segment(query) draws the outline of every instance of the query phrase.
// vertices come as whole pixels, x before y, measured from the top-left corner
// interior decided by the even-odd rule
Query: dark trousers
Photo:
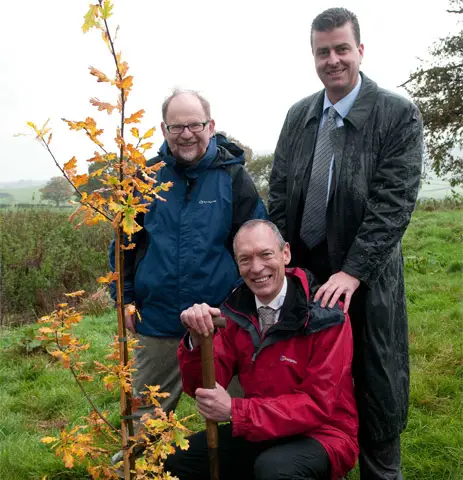
[[[219,454],[220,480],[281,480],[285,479],[300,480],[329,480],[331,468],[329,457],[322,445],[317,441],[309,437],[300,436],[264,442],[250,442],[241,437],[233,437],[231,424],[219,425]],[[175,453],[167,458],[164,469],[181,480],[206,480],[210,479],[206,434],[203,430],[189,438],[190,446],[188,450],[184,451],[177,449]]]
[[[391,440],[375,444],[368,440],[360,438],[360,449],[359,462],[361,479],[372,480],[403,480],[400,467],[400,436]]]
[[[400,436],[383,442],[374,442],[366,436],[359,435],[360,450],[359,461],[361,480],[403,480],[400,468]],[[314,274],[320,284],[325,283],[332,274],[328,258],[328,249],[326,240],[309,251],[302,241],[297,245],[297,258],[298,266],[306,268]],[[354,345],[355,343],[355,325],[357,316],[362,316],[362,285],[354,295],[349,311],[354,331]],[[357,379],[355,393],[358,399],[356,405],[361,406],[362,393],[361,388],[362,382]],[[354,354],[353,373],[355,377],[363,366],[355,362],[355,352]],[[362,431],[362,422],[368,422],[365,414],[359,409],[360,431]]]

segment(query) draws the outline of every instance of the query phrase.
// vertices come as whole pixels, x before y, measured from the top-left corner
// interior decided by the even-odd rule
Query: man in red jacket
[[[189,331],[179,346],[178,354],[184,391],[196,399],[199,411],[206,419],[228,423],[219,425],[219,459],[221,480],[251,479],[260,480],[293,479],[338,479],[354,466],[358,453],[357,434],[358,424],[351,371],[353,344],[349,316],[337,305],[329,310],[312,301],[312,276],[298,268],[286,269],[291,257],[289,244],[284,241],[275,225],[265,220],[250,220],[242,226],[234,240],[235,257],[245,284],[235,290],[224,302],[220,310],[205,304],[197,304],[181,313],[181,321]],[[209,479],[206,435],[204,431],[191,436],[189,451],[178,450],[166,460],[165,469],[182,480]],[[215,389],[201,389],[200,339],[214,332],[212,318],[221,314],[227,318],[227,327],[215,333],[214,344],[217,385]],[[245,398],[231,398],[225,389],[236,372],[245,393]]]

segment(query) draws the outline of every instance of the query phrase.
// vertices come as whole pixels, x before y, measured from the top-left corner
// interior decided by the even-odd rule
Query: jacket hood
[[[198,173],[209,168],[218,168],[226,165],[241,164],[245,164],[244,152],[240,147],[229,141],[223,134],[217,134],[211,138],[205,154],[197,164],[185,168],[185,174]],[[168,165],[175,166],[177,162],[168,145],[167,141],[164,141],[160,148],[159,153],[159,158]]]

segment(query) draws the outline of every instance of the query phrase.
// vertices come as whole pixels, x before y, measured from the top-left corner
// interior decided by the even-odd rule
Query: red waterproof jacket
[[[354,467],[358,454],[358,422],[351,371],[353,344],[350,320],[339,307],[322,309],[319,305],[310,301],[308,278],[303,270],[297,268],[287,270],[288,288],[278,323],[269,329],[265,337],[261,338],[256,311],[255,298],[247,286],[243,285],[233,292],[220,308],[227,319],[226,329],[219,329],[214,338],[215,368],[217,382],[226,388],[234,374],[238,374],[246,398],[232,398],[232,421],[233,435],[245,437],[249,441],[261,441],[302,434],[312,437],[320,442],[328,453],[332,467],[332,479],[338,479]],[[200,351],[198,347],[190,351],[182,340],[178,352],[184,391],[193,397],[196,389],[202,385]]]

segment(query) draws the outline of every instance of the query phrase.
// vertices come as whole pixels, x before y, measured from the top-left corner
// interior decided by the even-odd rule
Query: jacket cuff
[[[232,434],[234,437],[238,436],[245,437],[249,426],[249,422],[246,417],[245,413],[247,400],[242,398],[232,398],[232,411],[231,415],[232,421]]]

